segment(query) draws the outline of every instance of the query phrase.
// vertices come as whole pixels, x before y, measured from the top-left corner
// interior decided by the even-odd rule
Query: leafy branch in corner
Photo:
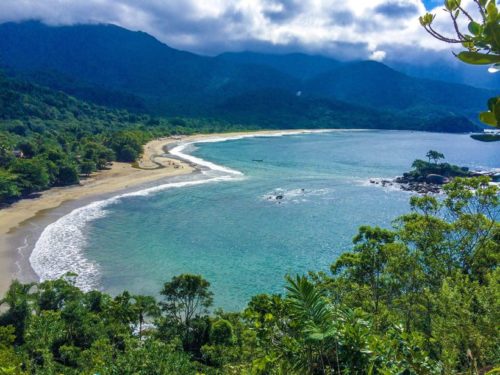
[[[465,50],[458,53],[456,57],[465,63],[475,65],[492,65],[490,71],[495,72],[500,69],[500,17],[496,0],[473,0],[477,9],[477,13],[473,15],[471,10],[466,10],[462,4],[461,0],[444,0],[444,11],[448,14],[451,19],[454,35],[450,36],[444,35],[436,30],[433,26],[436,14],[428,13],[420,17],[420,23],[429,34],[438,40],[451,44],[460,44]],[[491,126],[500,127],[500,95],[489,99],[488,104],[488,111],[482,112],[479,117],[482,122]],[[468,24],[467,30],[463,30],[460,20],[464,18]]]

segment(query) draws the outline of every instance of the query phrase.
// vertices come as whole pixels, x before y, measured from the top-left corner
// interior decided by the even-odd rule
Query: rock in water
[[[440,175],[434,174],[430,174],[426,176],[426,182],[432,184],[436,184],[440,185],[444,184],[448,182],[448,178],[445,177]]]

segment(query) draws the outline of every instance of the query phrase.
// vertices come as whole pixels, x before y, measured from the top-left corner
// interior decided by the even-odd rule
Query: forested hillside
[[[10,79],[0,74],[0,203],[54,186],[62,186],[78,183],[80,176],[106,167],[108,163],[115,160],[129,162],[135,161],[142,151],[142,146],[146,141],[161,135],[198,132],[220,131],[239,128],[235,125],[207,120],[174,119],[170,120],[153,118],[147,115],[132,114],[124,110],[110,109],[80,101],[63,93],[48,89],[26,82]]]
[[[322,95],[346,101],[356,98],[359,104],[375,108],[382,108],[396,110],[407,110],[413,108],[424,108],[428,112],[433,112],[440,109],[445,110],[452,110],[458,113],[465,113],[471,117],[476,115],[477,109],[484,105],[484,98],[492,93],[485,90],[480,90],[467,86],[423,79],[416,79],[396,71],[382,64],[372,61],[345,63],[337,68],[313,78],[307,82],[306,87],[312,92]]]
[[[365,128],[398,129],[402,126],[406,129],[436,131],[469,131],[475,128],[466,118],[447,115],[422,117],[378,111],[337,101],[292,94],[283,89],[269,90],[264,93],[256,91],[231,98],[207,112],[208,118],[188,119],[174,119],[156,118],[142,112],[131,112],[121,109],[112,109],[81,101],[62,92],[42,87],[29,82],[0,75],[0,139],[1,143],[0,176],[0,201],[6,201],[54,186],[60,186],[78,183],[80,175],[104,168],[113,160],[132,162],[140,155],[144,143],[156,136],[180,133],[223,131],[231,129],[282,128]]]
[[[246,53],[223,54],[217,57],[207,57],[173,49],[145,33],[131,31],[112,25],[81,25],[62,27],[49,27],[37,22],[0,24],[0,65],[8,72],[94,103],[144,113],[167,116],[215,117],[222,120],[236,120],[248,124],[266,117],[266,123],[281,127],[296,113],[281,105],[295,95],[307,98],[306,103],[295,100],[288,107],[297,105],[303,118],[314,120],[308,127],[316,127],[315,121],[330,127],[340,125],[328,125],[329,118],[344,119],[354,106],[359,109],[352,113],[354,123],[358,120],[356,113],[372,113],[374,118],[359,127],[372,127],[445,131],[471,131],[475,128],[470,124],[464,128],[463,115],[472,121],[477,121],[477,114],[491,95],[490,91],[459,85],[410,77],[377,62],[344,63],[324,57],[299,54],[273,55]],[[245,99],[245,113],[242,114],[240,102]],[[297,127],[291,123],[286,127]],[[431,124],[426,120],[433,117]],[[460,125],[454,126],[455,119]]]
[[[257,91],[248,92],[229,99],[219,105],[210,112],[213,117],[226,119],[234,122],[256,124],[263,128],[279,129],[288,128],[340,128],[410,130],[446,132],[467,132],[479,129],[464,116],[459,116],[446,112],[428,112],[416,109],[411,111],[395,112],[386,110],[382,111],[333,99],[325,99],[303,94],[291,93],[281,89],[270,89],[265,92]]]

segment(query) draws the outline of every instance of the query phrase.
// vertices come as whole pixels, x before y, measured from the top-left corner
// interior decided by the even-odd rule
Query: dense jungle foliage
[[[161,119],[142,114],[133,114],[124,110],[110,109],[80,101],[63,93],[41,87],[26,82],[10,79],[0,73],[0,204],[50,187],[77,184],[81,176],[106,167],[113,161],[134,162],[142,152],[142,145],[155,137],[173,134],[189,134],[195,132],[227,131],[229,129],[239,129],[239,126],[217,121],[197,119]]]
[[[500,254],[499,191],[486,177],[457,178],[445,187],[445,197],[412,196],[410,213],[394,219],[392,228],[362,226],[353,241],[353,247],[334,261],[329,272],[311,273],[306,276],[286,276],[286,292],[282,295],[256,295],[242,312],[226,312],[214,309],[210,283],[198,275],[180,275],[165,283],[157,298],[123,293],[114,297],[98,291],[83,292],[74,286],[71,275],[37,284],[25,284],[15,281],[1,302],[0,329],[0,374],[373,374],[498,374],[499,368],[500,274],[498,268]]]

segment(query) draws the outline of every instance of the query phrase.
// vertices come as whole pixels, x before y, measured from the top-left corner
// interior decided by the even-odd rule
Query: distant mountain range
[[[474,65],[464,64],[459,60],[453,56],[450,51],[443,56],[443,52],[437,56],[429,57],[428,61],[421,61],[422,57],[412,63],[387,60],[386,64],[396,70],[414,77],[438,80],[453,83],[465,84],[470,86],[494,90],[498,93],[500,90],[500,74],[494,74],[489,72],[487,66],[481,65]]]
[[[96,104],[164,116],[210,117],[268,127],[353,127],[430,130],[439,131],[473,131],[478,114],[495,91],[408,76],[375,61],[341,62],[324,57],[301,54],[277,55],[250,53],[226,53],[212,58],[174,49],[143,32],[134,32],[112,25],[85,25],[52,27],[36,22],[0,24],[0,66],[8,75],[54,89]]]

